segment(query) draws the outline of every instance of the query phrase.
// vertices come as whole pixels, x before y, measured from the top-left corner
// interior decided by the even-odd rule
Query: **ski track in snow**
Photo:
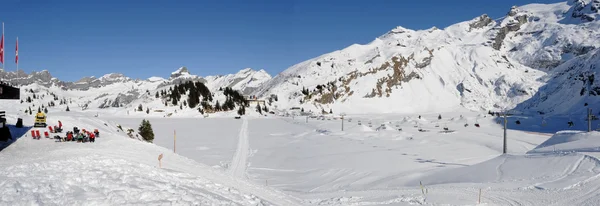
[[[243,122],[240,129],[239,138],[236,151],[231,164],[230,171],[229,171],[232,176],[239,178],[246,178],[247,159],[250,151],[249,147],[248,130],[248,118],[242,118]]]

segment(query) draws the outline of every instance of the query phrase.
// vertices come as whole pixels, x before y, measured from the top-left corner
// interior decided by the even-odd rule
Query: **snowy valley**
[[[134,79],[115,73],[68,82],[53,77],[49,71],[27,73],[0,70],[0,80],[20,88],[20,100],[0,100],[0,110],[6,111],[6,121],[13,138],[0,144],[0,205],[344,205],[600,205],[600,132],[586,130],[600,130],[600,120],[594,117],[589,123],[587,111],[599,112],[600,78],[594,78],[600,69],[600,0],[570,0],[553,4],[532,4],[509,8],[505,17],[493,19],[485,15],[441,29],[413,30],[397,27],[365,45],[354,45],[298,63],[273,77],[263,70],[244,69],[234,74],[207,76],[194,75],[184,66],[164,77]],[[98,129],[101,134],[95,142],[58,142],[53,136],[63,137],[76,127],[90,131]],[[31,136],[31,131],[46,132],[47,128],[33,127],[37,110],[46,113],[49,126],[61,124],[65,131],[36,139]],[[153,130],[153,138],[145,137],[141,128],[147,119]],[[503,133],[507,136],[507,153],[503,154]],[[509,112],[506,120],[495,112]],[[23,119],[23,127],[15,127],[18,119]]]

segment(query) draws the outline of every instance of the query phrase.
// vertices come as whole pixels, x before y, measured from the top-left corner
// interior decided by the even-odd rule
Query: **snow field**
[[[203,137],[182,139],[182,148],[208,147],[189,158],[205,163],[211,161],[199,154],[215,149],[206,146],[220,140],[230,142],[232,138],[239,141],[220,157],[229,163],[225,165],[236,165],[245,170],[244,175],[256,184],[276,188],[301,199],[303,205],[393,205],[434,204],[475,205],[480,187],[484,193],[481,201],[489,205],[512,205],[521,203],[527,205],[563,205],[569,202],[583,203],[597,201],[597,196],[578,192],[587,189],[595,190],[594,183],[599,171],[596,158],[588,155],[572,154],[524,155],[549,138],[546,134],[512,130],[508,131],[508,143],[509,155],[502,155],[502,130],[495,117],[475,113],[458,112],[454,113],[442,113],[442,120],[437,119],[438,114],[422,114],[419,120],[416,115],[350,115],[345,118],[344,131],[341,131],[341,119],[331,116],[321,120],[309,118],[308,124],[305,117],[276,117],[239,119],[229,118],[209,118],[192,121],[179,118],[167,120],[183,128],[203,128]],[[236,125],[238,129],[229,129],[230,126],[212,127],[211,120],[221,125]],[[233,176],[240,170],[232,167],[223,169]],[[422,195],[419,182],[423,182],[429,193]],[[142,120],[127,118],[118,121],[137,123]],[[454,133],[439,133],[447,126]],[[155,131],[160,131],[165,124],[154,125]],[[163,119],[151,119],[151,123],[167,121]],[[376,130],[383,123],[387,129]],[[528,125],[522,124],[524,130],[532,129]],[[239,151],[248,151],[248,155],[240,155]],[[167,148],[173,143],[165,140]],[[419,127],[429,132],[418,132]],[[472,126],[476,122],[480,124],[479,128]],[[246,164],[232,163],[247,161]],[[243,129],[247,120],[247,130]]]
[[[51,139],[34,140],[30,137],[22,137],[0,153],[0,188],[2,195],[0,205],[42,204],[61,205],[101,205],[128,204],[161,205],[167,204],[182,205],[298,205],[295,199],[276,191],[263,187],[250,184],[187,158],[174,154],[168,149],[129,138],[118,130],[115,123],[92,117],[84,113],[68,112],[69,116],[61,116],[59,111],[48,117],[49,124],[61,120],[66,131],[75,126],[88,129],[98,128],[101,134],[95,143],[56,142]],[[162,169],[158,167],[158,154],[164,154],[162,161]],[[23,122],[27,125],[32,122],[26,118]],[[9,123],[17,120],[9,116]]]

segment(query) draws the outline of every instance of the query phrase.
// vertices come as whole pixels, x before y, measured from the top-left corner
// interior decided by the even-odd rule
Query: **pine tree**
[[[67,106],[66,110],[67,112],[70,111],[69,106]]]
[[[329,113],[332,114],[332,109],[330,109]]]
[[[48,112],[47,108],[44,108],[44,113],[48,113]]]
[[[149,108],[147,108],[146,112],[148,115],[150,111]]]
[[[151,143],[153,142],[154,138],[154,133],[151,124],[148,120],[143,119],[138,129],[138,133],[143,137],[143,139]]]
[[[168,106],[168,104],[165,100],[164,105],[167,106]]]
[[[268,114],[269,111],[267,107],[266,108],[266,104],[263,109],[263,111],[267,112]]]
[[[41,109],[42,108],[38,107],[38,113],[41,113]]]
[[[301,108],[301,112],[304,112],[304,108]]]
[[[159,95],[158,90],[155,95],[155,98],[159,98]]]
[[[182,110],[183,107],[181,103],[179,106],[179,108]]]
[[[138,107],[137,111],[143,111],[143,108],[141,104],[139,104]]]
[[[246,107],[242,106],[238,109],[237,113],[239,113],[237,114],[241,116],[245,114],[245,108]]]
[[[218,99],[215,104],[215,111],[221,111],[221,104],[220,106]]]
[[[438,120],[441,120],[442,119],[441,114],[438,116]]]
[[[257,105],[256,109],[259,114],[262,114],[262,107],[261,109],[260,104],[257,104]]]

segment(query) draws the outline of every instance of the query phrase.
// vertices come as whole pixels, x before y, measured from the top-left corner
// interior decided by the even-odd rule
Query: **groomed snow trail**
[[[247,178],[246,175],[247,160],[249,153],[248,126],[248,121],[246,118],[242,118],[243,122],[240,129],[239,138],[236,151],[233,157],[229,171],[232,176],[239,178]]]

